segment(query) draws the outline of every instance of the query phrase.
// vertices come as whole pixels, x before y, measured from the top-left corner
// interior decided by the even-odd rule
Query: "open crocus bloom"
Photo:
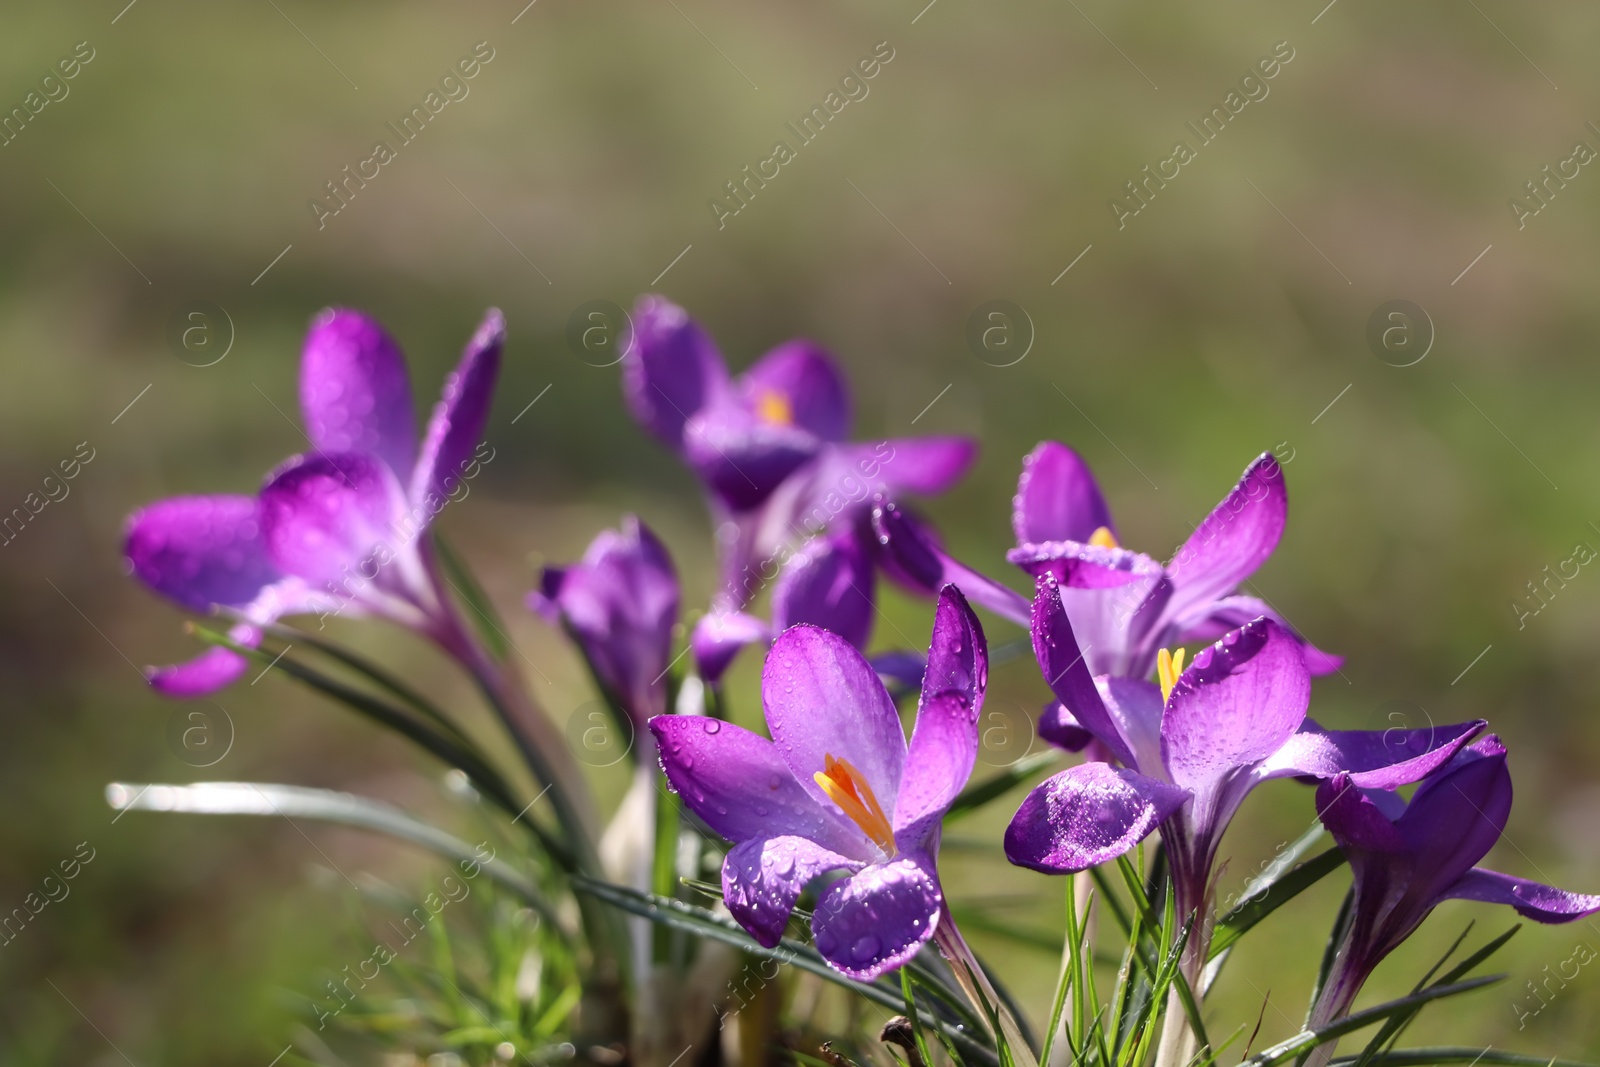
[[[156,502],[129,517],[124,552],[131,572],[152,589],[192,611],[227,608],[243,620],[230,631],[235,640],[251,646],[260,641],[260,626],[290,614],[379,614],[445,641],[426,532],[435,517],[493,455],[483,456],[479,442],[487,419],[505,331],[499,311],[489,310],[446,383],[419,449],[410,383],[401,349],[376,321],[355,311],[329,309],[314,319],[303,350],[300,390],[305,429],[314,451],[289,459],[269,476],[258,496],[223,495],[178,497]],[[230,650],[215,647],[187,664],[149,669],[151,686],[174,697],[200,697],[230,684],[245,672],[248,661]]]
[[[679,607],[679,584],[668,552],[651,530],[634,516],[628,514],[617,531],[603,530],[589,546],[579,564],[544,568],[541,587],[528,595],[528,605],[549,621],[563,626],[580,648],[607,695],[640,728],[653,716],[667,712],[667,673]]]
[[[1074,450],[1055,442],[1043,442],[1025,458],[1013,507],[1013,525],[1018,544],[1006,557],[1034,577],[1047,574],[1055,578],[1093,674],[1147,679],[1160,648],[1212,639],[1252,619],[1265,616],[1294,633],[1268,603],[1235,591],[1273,553],[1287,522],[1287,494],[1281,469],[1271,454],[1261,454],[1165,566],[1149,555],[1123,548],[1108,506],[1086,462]],[[975,601],[1022,625],[1030,624],[1026,599],[948,557],[919,525],[908,523],[890,507],[874,515],[880,541],[923,586],[954,581]],[[1297,637],[1312,675],[1330,673],[1342,662]]]
[[[723,891],[730,912],[763,946],[777,945],[797,898],[808,883],[828,871],[850,872],[823,890],[812,920],[816,949],[841,973],[868,981],[911,960],[942,919],[943,899],[935,862],[942,817],[972,773],[978,745],[977,721],[986,688],[987,650],[981,627],[959,591],[947,587],[938,600],[915,726],[909,746],[887,690],[859,651],[839,635],[804,624],[778,635],[765,661],[762,690],[770,741],[732,724],[701,716],[663,716],[651,720],[667,779],[694,813],[735,845],[723,863]]]
[[[1311,682],[1300,645],[1284,628],[1269,618],[1257,618],[1200,651],[1185,670],[1181,657],[1160,656],[1161,688],[1136,678],[1092,677],[1078,646],[1054,577],[1038,577],[1032,633],[1036,656],[1048,682],[1077,727],[1093,736],[1113,762],[1086,762],[1056,775],[1030,792],[1005,833],[1005,849],[1012,863],[1051,873],[1079,871],[1116,858],[1160,826],[1170,856],[1181,916],[1206,909],[1216,848],[1234,812],[1257,784],[1280,777],[1331,778],[1342,773],[1363,788],[1391,789],[1418,780],[1446,762],[1484,726],[1481,721],[1433,729],[1376,731],[1328,731],[1306,718]]]
[[[703,673],[712,680],[742,646],[777,631],[742,613],[762,587],[787,570],[796,547],[821,530],[853,536],[855,546],[834,537],[805,550],[792,569],[805,570],[803,600],[844,573],[859,573],[861,558],[869,562],[854,602],[843,606],[845,627],[870,625],[872,597],[871,540],[861,519],[874,492],[940,493],[963,474],[975,456],[976,444],[967,438],[935,437],[857,443],[848,441],[852,416],[848,389],[830,354],[810,341],[792,340],[772,350],[741,376],[731,377],[713,341],[679,306],[651,294],[637,301],[622,366],[625,400],[638,422],[674,450],[705,484],[718,530],[721,586],[710,613],[697,628],[692,646]],[[830,622],[801,611],[786,621]]]
[[[1318,785],[1319,816],[1349,860],[1354,881],[1354,901],[1348,928],[1327,982],[1312,1013],[1311,1026],[1323,1025],[1345,1015],[1363,983],[1379,962],[1413,932],[1440,901],[1457,898],[1509,905],[1525,917],[1543,923],[1565,923],[1600,911],[1600,896],[1574,893],[1474,866],[1500,838],[1512,805],[1512,787],[1504,745],[1492,734],[1463,750],[1417,788],[1409,803],[1393,793],[1362,788],[1355,775],[1341,774]]]

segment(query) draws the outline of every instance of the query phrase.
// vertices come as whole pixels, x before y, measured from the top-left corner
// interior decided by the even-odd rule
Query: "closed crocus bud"
[[[589,546],[581,561],[570,566],[545,568],[540,588],[529,595],[529,606],[555,624],[562,625],[579,646],[601,686],[637,726],[668,709],[666,675],[671,655],[672,632],[678,617],[680,590],[675,570],[664,546],[644,524],[632,515],[624,517],[619,530],[603,530]]]

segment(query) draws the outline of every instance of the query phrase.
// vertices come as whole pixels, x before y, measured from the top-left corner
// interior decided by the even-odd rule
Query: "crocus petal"
[[[1348,775],[1340,774],[1319,784],[1316,797],[1317,815],[1342,849],[1348,852],[1364,852],[1398,854],[1405,852],[1406,842],[1394,825],[1393,815],[1382,810],[1379,791],[1363,791],[1352,783]]]
[[[1018,544],[1058,541],[1088,542],[1097,529],[1106,528],[1115,536],[1116,530],[1108,507],[1088,465],[1078,453],[1063,444],[1047,440],[1039,444],[1024,460],[1013,505],[1013,526]]]
[[[689,808],[716,832],[734,843],[786,836],[802,836],[828,849],[862,860],[877,854],[858,827],[817,802],[794,777],[771,741],[739,726],[706,716],[665,715],[652,718],[648,725],[657,742],[660,762],[668,781]]]
[[[759,417],[800,427],[824,441],[842,441],[848,436],[851,422],[850,400],[847,386],[834,360],[827,351],[810,341],[797,339],[782,344],[770,351],[739,378],[738,385],[745,405]]]
[[[738,653],[751,644],[768,641],[771,637],[771,629],[765,621],[744,612],[714,610],[697,621],[691,636],[690,643],[700,677],[709,684],[718,684]]]
[[[829,886],[820,898],[812,920],[814,943],[819,953],[841,973],[862,981],[871,981],[909,961],[934,932],[942,907],[942,892],[931,860],[921,855],[904,855],[890,862],[871,865]]]
[[[308,437],[316,448],[329,453],[364,451],[380,457],[401,479],[410,475],[416,451],[416,425],[410,381],[400,347],[375,319],[353,310],[326,309],[314,319],[303,348],[300,381],[300,398]]]
[[[907,649],[900,649],[873,654],[868,657],[873,669],[881,678],[906,692],[920,689],[926,672],[927,661],[925,653]]]
[[[745,512],[763,503],[788,478],[818,454],[824,443],[810,432],[788,424],[774,424],[757,417],[742,406],[731,401],[708,405],[689,418],[682,435],[685,458],[725,507],[734,512]]]
[[[1070,752],[1080,752],[1095,740],[1094,735],[1082,726],[1060,701],[1052,701],[1045,705],[1041,713],[1038,726],[1039,736],[1047,742]]]
[[[1080,726],[1088,730],[1125,764],[1136,765],[1135,755],[1105,706],[1081,651],[1062,602],[1060,589],[1052,576],[1044,575],[1036,579],[1031,635],[1036,658],[1048,685]]]
[[[426,504],[431,493],[441,504],[474,465],[474,454],[481,446],[500,366],[505,333],[504,319],[499,310],[490,308],[467,345],[458,366],[447,378],[431,417],[420,456],[409,483],[409,496],[413,503]],[[428,522],[438,513],[436,507],[426,507]]]
[[[886,689],[862,654],[844,638],[816,627],[801,624],[776,637],[763,669],[762,694],[768,730],[792,773],[822,805],[833,806],[813,776],[824,771],[828,755],[847,761],[858,770],[886,813],[894,811],[905,760],[906,744],[899,717]]]
[[[1200,606],[1183,619],[1174,621],[1172,644],[1186,644],[1200,641],[1209,642],[1255,618],[1264,616],[1284,627],[1301,645],[1307,668],[1314,677],[1336,672],[1343,664],[1343,657],[1320,650],[1304,638],[1267,602],[1256,597],[1237,595],[1223,598]]]
[[[651,715],[664,712],[672,636],[679,609],[679,585],[667,550],[649,529],[632,514],[623,518],[620,530],[604,530],[592,541],[581,563],[567,568],[547,570],[541,592],[535,594],[535,609],[554,613],[555,620],[564,623],[581,647],[596,675],[640,725]]]
[[[1181,547],[1166,568],[1175,588],[1168,610],[1174,618],[1182,617],[1195,607],[1228,595],[1266,560],[1279,542],[1287,519],[1287,494],[1281,468],[1271,453],[1264,453],[1249,465],[1237,486],[1224,498]]]
[[[1376,731],[1328,731],[1308,718],[1286,744],[1263,763],[1258,773],[1262,779],[1301,775],[1327,779],[1346,771],[1356,787],[1392,790],[1422,779],[1451,760],[1487,723],[1483,720],[1437,727]]]
[[[935,595],[946,585],[955,585],[973,602],[1022,626],[1029,625],[1031,612],[1026,597],[967,567],[945,553],[931,527],[893,502],[880,501],[873,509],[872,518],[874,532],[883,551],[879,559],[888,575],[901,584],[929,595]]]
[[[730,913],[758,942],[770,949],[778,944],[797,899],[811,880],[826,872],[839,869],[859,870],[863,864],[799,836],[787,835],[744,841],[725,856],[722,871],[723,896]]]
[[[903,780],[892,817],[897,843],[903,849],[929,849],[929,841],[950,805],[969,780],[974,766],[978,747],[977,721],[968,704],[955,692],[944,692],[921,704],[907,754]]]
[[[1161,728],[1164,708],[1160,687],[1144,679],[1113,676],[1096,676],[1095,684],[1120,736],[1126,739],[1135,759],[1132,766],[1151,772],[1162,766],[1161,747]]]
[[[145,673],[152,688],[166,696],[178,699],[190,699],[209,695],[234,683],[248,671],[249,662],[245,657],[226,648],[212,647],[193,659],[177,665],[145,668]]]
[[[1097,589],[1116,588],[1141,579],[1159,578],[1164,570],[1158,562],[1142,553],[1073,541],[1052,541],[1037,543],[1024,543],[1007,552],[1007,560],[1034,577],[1047,573],[1052,574],[1063,588]]]
[[[624,398],[632,414],[646,429],[671,446],[681,448],[685,423],[702,407],[728,394],[727,371],[713,341],[680,307],[657,295],[647,295],[638,299],[631,316],[632,328],[624,347],[622,363]]]
[[[921,703],[925,705],[936,697],[948,693],[954,694],[966,707],[972,721],[977,722],[986,690],[988,675],[988,648],[982,625],[959,589],[952,584],[941,589],[936,607],[921,692]]]
[[[1403,815],[1395,824],[1415,859],[1418,877],[1427,876],[1426,898],[1436,898],[1482,859],[1500,838],[1511,810],[1513,790],[1504,747],[1496,736],[1489,735],[1461,752],[1451,764],[1419,785]]]
[[[1600,911],[1600,896],[1572,892],[1481,868],[1472,868],[1444,893],[1445,897],[1503,904],[1513,907],[1524,917],[1543,923],[1565,923]]]
[[[1188,800],[1189,792],[1128,769],[1112,767],[1104,763],[1085,763],[1058,773],[1030,791],[1006,830],[1004,844],[1007,857],[1014,864],[1047,873],[1068,873],[1087,869],[1125,854]]]
[[[1168,696],[1161,729],[1163,760],[1173,783],[1202,793],[1230,779],[1235,771],[1271,757],[1293,736],[1303,722],[1310,695],[1310,679],[1296,641],[1272,621],[1259,618],[1199,652]]]
[[[390,524],[406,510],[400,487],[388,465],[364,452],[296,456],[274,473],[261,493],[261,526],[268,555],[281,570],[317,586],[329,585],[356,574],[367,580],[382,572],[384,546],[391,555],[405,544],[390,544],[397,539]],[[362,565],[374,571],[372,575],[359,572]]]
[[[772,601],[772,623],[774,632],[781,632],[796,624],[809,623],[837,633],[859,648],[864,648],[871,634],[876,611],[874,603],[874,575],[870,553],[853,531],[847,530],[812,539],[784,565],[774,589]]]
[[[124,545],[125,558],[132,573],[153,590],[194,611],[206,611],[214,604],[239,607],[253,600],[265,586],[281,577],[269,559],[262,539],[259,508],[255,498],[222,495],[181,497],[159,501],[133,514],[127,522]]]
[[[930,436],[833,446],[831,464],[845,477],[853,473],[876,490],[892,496],[908,492],[927,495],[942,493],[962,477],[977,457],[977,443],[972,438],[949,436]]]

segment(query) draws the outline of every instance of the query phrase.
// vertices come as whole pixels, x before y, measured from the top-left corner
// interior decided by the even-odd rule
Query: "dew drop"
[[[856,961],[865,963],[875,957],[880,950],[880,941],[876,936],[869,934],[857,939],[852,948],[852,955]]]
[[[720,721],[712,718],[708,718],[704,725],[704,730],[707,735],[716,735],[720,730],[722,725]]]

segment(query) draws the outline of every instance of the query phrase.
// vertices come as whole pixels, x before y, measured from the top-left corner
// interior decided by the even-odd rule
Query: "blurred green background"
[[[277,676],[219,695],[237,736],[217,766],[189,767],[167,741],[176,707],[148,693],[135,667],[189,654],[181,616],[123,576],[118,538],[125,513],[164,494],[252,490],[262,472],[301,447],[295,385],[301,330],[320,306],[352,304],[382,317],[409,350],[419,405],[431,399],[484,306],[504,308],[512,337],[490,433],[497,459],[442,521],[512,621],[538,696],[560,721],[590,698],[575,660],[519,603],[538,561],[574,558],[599,527],[635,510],[670,540],[694,608],[709,594],[710,529],[690,477],[625,417],[615,369],[590,367],[566,346],[567,317],[582,303],[662,290],[702,319],[737,369],[784,338],[807,334],[835,350],[854,382],[861,435],[964,431],[982,438],[982,461],[959,489],[928,507],[964,558],[1007,579],[1008,507],[1021,454],[1046,436],[1072,443],[1095,463],[1128,544],[1164,555],[1264,449],[1286,458],[1293,517],[1282,548],[1252,583],[1320,646],[1349,656],[1343,672],[1318,682],[1312,712],[1327,725],[1384,727],[1487,716],[1511,747],[1520,800],[1494,865],[1578,889],[1600,890],[1600,743],[1594,675],[1600,580],[1585,567],[1521,626],[1513,602],[1584,542],[1600,548],[1596,421],[1600,176],[1582,167],[1521,230],[1507,200],[1583,141],[1599,148],[1598,10],[1583,4],[1170,3],[920,1],[880,4],[589,3],[325,4],[99,0],[10,6],[0,33],[0,108],[20,107],[80,41],[94,55],[0,152],[0,512],[19,506],[82,441],[94,454],[70,487],[0,550],[4,714],[0,719],[0,911],[14,908],[85,841],[95,858],[0,954],[0,1061],[265,1066],[297,1033],[284,991],[314,996],[317,973],[348,961],[349,918],[330,864],[415,884],[430,862],[374,838],[273,823],[132,815],[115,821],[101,798],[105,782],[242,778],[350,788],[423,810],[441,806],[436,767]],[[1585,923],[1525,930],[1501,959],[1509,981],[1424,1018],[1418,1039],[1600,1057],[1599,977],[1588,967],[1538,1015],[1525,987],[1600,933]],[[1214,1034],[1263,1021],[1257,1048],[1297,1025],[1343,875],[1275,917],[1239,954],[1211,1006]],[[951,832],[949,888],[1023,925],[1059,930],[1061,885],[1005,867],[995,846],[1009,806]],[[895,53],[869,87],[720,231],[707,203],[884,40]],[[482,41],[494,52],[477,78],[320,230],[308,205]],[[1281,782],[1260,793],[1230,837],[1232,886],[1311,821],[1310,793]],[[1380,973],[1368,995],[1402,992],[1469,919],[1496,933],[1512,916],[1452,903]],[[991,764],[1009,760],[1045,690],[1026,658],[996,670]],[[1037,335],[1024,360],[1003,368],[968,347],[968,317],[991,299],[1020,305]],[[236,336],[226,359],[205,368],[176,357],[168,319],[196,299],[225,308]],[[338,631],[458,703],[469,690],[428,649],[388,628]],[[1422,306],[1437,335],[1422,362],[1368,347],[1368,317],[1394,298]],[[1210,145],[1188,131],[1282,41],[1294,56]],[[1108,202],[1182,138],[1199,154],[1120,231]],[[977,934],[1030,1006],[1042,1009],[1056,967],[1052,954]],[[920,641],[930,620],[926,604],[890,597],[888,617]],[[755,720],[753,656],[733,680],[739,718]]]

